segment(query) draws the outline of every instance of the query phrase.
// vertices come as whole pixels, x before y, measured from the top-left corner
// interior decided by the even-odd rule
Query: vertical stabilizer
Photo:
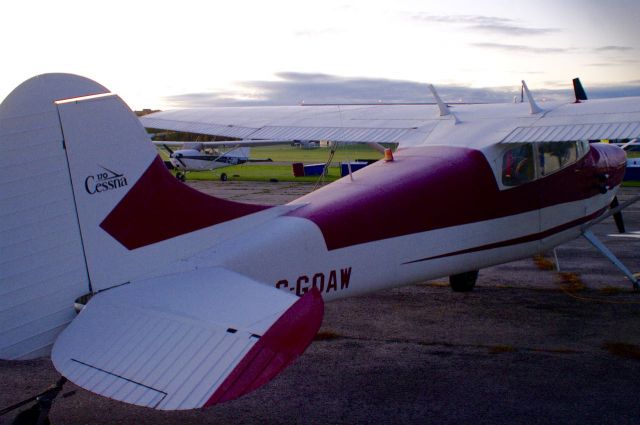
[[[177,181],[166,169],[138,119],[121,99],[93,81],[67,74],[48,74],[29,80],[12,92],[0,107],[0,145],[2,151],[0,211],[0,359],[30,358],[47,355],[57,336],[75,316],[73,305],[76,298],[127,283],[162,270],[165,274],[169,265],[281,214],[276,207],[258,215],[266,206],[243,204],[207,196]]]
[[[73,300],[90,291],[68,168],[63,142],[63,137],[55,101],[61,99],[109,92],[106,88],[88,79],[68,74],[45,74],[28,80],[14,90],[0,105],[0,162],[0,297],[0,359],[25,359],[48,355],[52,345],[59,332],[74,318]]]
[[[240,148],[236,148],[224,153],[224,156],[228,157],[241,159],[246,160],[249,158],[250,154],[250,147],[238,147]]]
[[[59,101],[57,105],[62,126],[89,276],[94,292],[127,283],[180,258],[186,257],[207,247],[220,238],[220,226],[213,226],[260,211],[266,207],[231,202],[205,195],[177,181],[166,169],[137,117],[117,95],[110,94]]]

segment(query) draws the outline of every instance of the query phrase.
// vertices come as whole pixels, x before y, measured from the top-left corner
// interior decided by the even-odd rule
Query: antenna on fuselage
[[[524,80],[522,80],[522,85],[525,95],[526,95],[530,105],[530,112],[533,116],[533,114],[537,114],[543,112],[543,108],[542,110],[536,103]]]
[[[432,84],[429,84],[429,88],[437,103],[439,110],[439,115],[442,116],[452,115],[455,124],[460,123],[456,116],[443,101],[442,101],[435,88]]]
[[[579,78],[575,78],[572,80],[573,84],[575,97],[575,102],[573,103],[581,103],[581,101],[586,100],[587,100],[587,95],[581,83]]]

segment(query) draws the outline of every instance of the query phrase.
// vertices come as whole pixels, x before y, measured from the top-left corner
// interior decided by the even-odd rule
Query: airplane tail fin
[[[231,150],[225,153],[224,156],[229,157],[243,159],[248,159],[250,155],[250,148],[248,147],[240,147]]]
[[[0,106],[0,145],[2,149],[0,233],[0,359],[32,358],[48,354],[55,338],[74,317],[73,304],[76,297],[126,283],[170,262],[194,253],[250,227],[261,220],[246,217],[268,208],[263,206],[242,204],[207,196],[180,183],[167,171],[138,119],[119,97],[93,81],[70,74],[46,74],[27,81],[13,91]]]

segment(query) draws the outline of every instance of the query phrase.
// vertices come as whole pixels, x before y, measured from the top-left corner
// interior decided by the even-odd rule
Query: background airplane
[[[206,407],[242,396],[268,382],[305,350],[321,325],[325,301],[446,276],[455,291],[471,291],[481,268],[531,256],[582,235],[614,262],[637,287],[637,279],[592,233],[589,227],[638,199],[610,209],[625,170],[626,156],[618,146],[587,143],[591,140],[640,137],[640,98],[590,100],[577,103],[549,103],[539,107],[525,85],[528,102],[519,104],[446,106],[436,95],[437,105],[200,109],[200,124],[223,137],[400,143],[395,154],[290,203],[278,206],[251,205],[210,197],[176,181],[166,169],[140,122],[120,98],[92,80],[65,74],[45,74],[19,85],[0,106],[0,141],[10,166],[2,169],[4,215],[0,224],[3,271],[0,282],[0,359],[25,359],[49,354],[58,372],[84,389],[125,402],[166,410]],[[176,113],[165,112],[145,119],[156,120],[150,127],[162,128],[158,120],[176,120]],[[85,306],[76,317],[73,307],[75,301]],[[34,147],[47,158],[33,158]],[[193,124],[195,112],[182,114]]]
[[[177,170],[175,177],[184,182],[188,171],[210,171],[234,165],[238,165],[250,162],[271,162],[271,159],[250,159],[250,150],[248,146],[290,143],[286,142],[266,140],[257,141],[246,140],[240,141],[196,142],[166,141],[153,141],[153,144],[166,150],[168,154],[171,167]],[[226,181],[228,177],[224,172],[220,174],[220,181]],[[182,149],[171,149],[178,146]]]
[[[177,169],[176,178],[182,181],[186,181],[186,173],[189,171],[209,171],[233,165],[237,165],[249,162],[250,148],[246,147],[240,147],[222,152],[217,149],[208,147],[207,142],[193,142],[153,141],[154,145],[164,148],[167,152],[169,156],[169,161],[173,169]],[[220,173],[220,181],[227,181],[227,173]],[[172,149],[171,147],[181,146],[181,149]]]

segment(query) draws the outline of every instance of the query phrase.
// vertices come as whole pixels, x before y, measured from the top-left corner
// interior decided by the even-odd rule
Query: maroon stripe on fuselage
[[[549,229],[545,231],[516,238],[493,243],[447,253],[405,262],[404,265],[432,260],[470,253],[493,249],[530,242],[542,239],[583,224],[597,217],[603,213],[606,209],[601,209],[595,213],[559,226]]]
[[[129,250],[138,248],[263,210],[270,207],[258,205],[244,204],[212,197],[182,184],[168,172],[162,160],[158,156],[131,189],[103,221],[99,226]]]
[[[332,185],[303,197],[298,202],[309,202],[289,215],[309,219],[320,227],[329,250],[337,249],[363,243],[503,217],[535,210],[558,204],[586,199],[598,194],[602,183],[596,176],[606,171],[610,174],[609,183],[618,184],[624,172],[624,164],[620,170],[621,155],[609,147],[592,147],[589,153],[578,162],[547,177],[516,187],[504,190],[499,189],[493,172],[486,158],[480,151],[461,147],[428,146],[398,151],[393,162],[378,162],[355,173],[353,183],[347,177]]]

